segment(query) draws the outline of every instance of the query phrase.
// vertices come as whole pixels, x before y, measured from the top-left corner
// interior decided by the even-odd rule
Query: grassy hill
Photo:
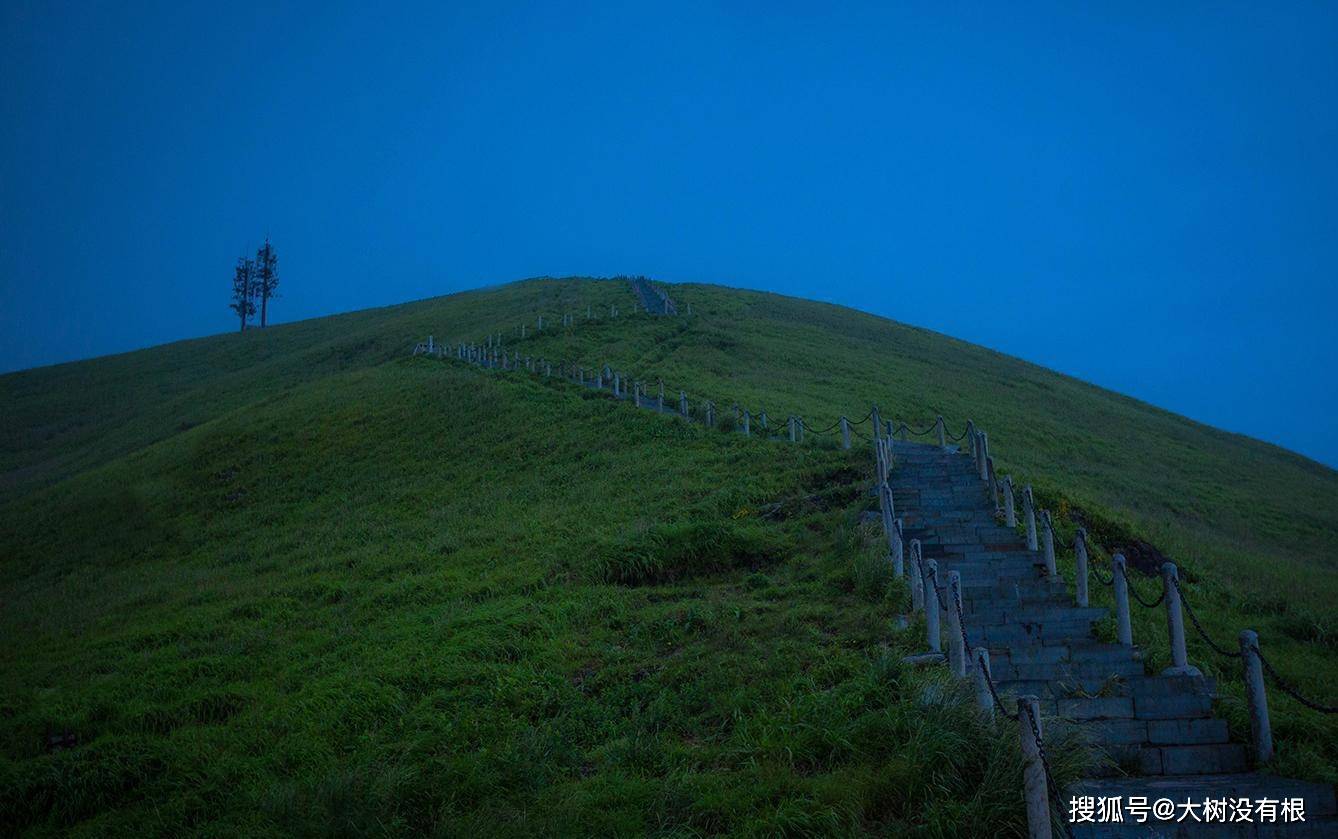
[[[621,281],[539,280],[0,377],[0,599],[0,823],[8,832],[393,833],[843,833],[1022,829],[1015,737],[977,722],[966,699],[937,675],[900,665],[919,637],[893,627],[905,592],[879,575],[874,535],[857,524],[872,460],[865,450],[765,442],[636,412],[574,386],[407,356],[426,333],[448,340],[501,332],[525,354],[619,367],[699,397],[826,425],[878,402],[885,415],[925,426],[940,412],[959,428],[969,416],[987,430],[999,469],[1034,484],[1067,533],[1079,514],[1109,543],[1145,539],[1181,564],[1207,628],[1223,643],[1248,626],[1304,693],[1334,700],[1338,473],[1274,446],[1231,435],[977,346],[840,307],[703,285],[673,288],[693,317],[605,319],[518,339],[518,324],[634,300]],[[1273,693],[1279,771],[1338,781],[1338,725]],[[1224,709],[1239,734],[1244,724],[1235,673],[1191,638],[1191,657],[1222,680]],[[1164,658],[1165,627],[1140,609],[1135,638]]]

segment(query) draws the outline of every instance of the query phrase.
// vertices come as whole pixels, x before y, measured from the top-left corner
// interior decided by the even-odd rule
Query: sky
[[[840,303],[983,344],[1215,425],[1338,464],[1338,3],[693,3],[544,4],[130,3],[9,0],[0,5],[0,372],[104,354],[235,328],[227,306],[233,263],[270,235],[278,250],[282,289],[271,315],[280,322],[399,302],[532,276],[644,274],[670,282],[712,282]]]

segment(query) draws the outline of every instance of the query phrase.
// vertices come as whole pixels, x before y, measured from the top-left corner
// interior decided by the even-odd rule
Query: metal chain
[[[1305,698],[1293,687],[1280,676],[1257,647],[1255,652],[1267,673],[1271,676],[1278,688],[1295,700],[1306,707],[1321,713],[1328,714],[1338,713],[1338,707],[1327,706]]]
[[[985,674],[987,686],[995,705],[1000,713],[1012,721],[1016,721],[1020,718],[1018,713],[1009,713],[1001,701],[991,675],[987,669],[983,668],[981,660],[977,656],[976,665]]]
[[[1139,594],[1127,572],[1127,569],[1123,569],[1122,572],[1128,584],[1128,591],[1138,603],[1148,608],[1155,608],[1163,602],[1165,595],[1165,587],[1154,601],[1150,602],[1143,599]]]
[[[1029,710],[1027,714],[1029,724],[1033,734],[1045,776],[1050,799],[1060,818],[1060,824],[1063,836],[1072,837],[1071,830],[1063,816],[1064,812],[1062,801],[1049,764],[1043,741],[1035,715]]]
[[[1189,601],[1180,585],[1178,578],[1173,578],[1173,583],[1180,596],[1181,604],[1196,630],[1208,646],[1220,655],[1230,658],[1243,658],[1242,653],[1238,651],[1233,652],[1218,646],[1206,632],[1192,608]]]

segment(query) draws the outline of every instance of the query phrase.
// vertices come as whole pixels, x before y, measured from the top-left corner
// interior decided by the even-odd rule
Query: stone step
[[[1015,623],[969,627],[965,630],[970,646],[981,646],[1022,644],[1046,641],[1067,641],[1075,639],[1086,639],[1092,637],[1092,620],[1076,620],[1072,621],[1052,621],[1044,623]]]
[[[997,605],[981,606],[967,612],[966,621],[969,629],[975,626],[994,626],[1018,623],[1077,622],[1082,621],[1093,623],[1105,617],[1109,611],[1103,607],[1077,607],[1071,603],[1061,606],[1042,604],[1014,604],[1002,603]]]

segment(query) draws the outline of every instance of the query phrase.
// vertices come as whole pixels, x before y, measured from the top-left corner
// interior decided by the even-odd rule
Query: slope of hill
[[[240,335],[226,335],[0,378],[5,415],[0,516],[3,653],[3,823],[15,828],[117,831],[145,821],[160,830],[537,832],[825,832],[1020,823],[1013,740],[978,724],[954,689],[898,663],[917,641],[892,626],[905,592],[884,580],[858,519],[867,452],[769,443],[625,411],[580,389],[405,356],[416,340],[502,334],[525,354],[613,365],[694,395],[825,424],[878,402],[885,415],[925,425],[939,412],[958,425],[970,416],[989,431],[996,461],[1056,504],[1153,543],[1181,563],[1219,640],[1251,625],[1305,691],[1325,697],[1332,679],[1338,474],[1270,445],[1230,435],[976,346],[838,307],[709,286],[673,287],[692,317],[584,320],[584,309],[634,303],[625,283],[539,280]],[[1282,772],[1338,780],[1338,727],[1281,699],[1275,713]],[[513,329],[571,311],[578,326],[519,338]],[[1230,668],[1221,671],[1227,715],[1243,725]],[[1155,660],[1164,631],[1145,615],[1137,628]]]

